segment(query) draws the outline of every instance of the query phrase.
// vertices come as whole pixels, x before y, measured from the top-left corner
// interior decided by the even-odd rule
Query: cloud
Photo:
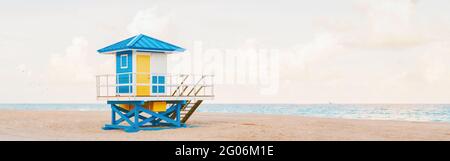
[[[354,28],[353,35],[350,35],[345,43],[358,47],[392,48],[397,48],[414,46],[428,41],[419,27],[420,23],[416,18],[416,1],[410,0],[358,0],[356,6],[359,6],[361,12],[364,16],[365,21]]]
[[[321,18],[316,23],[318,30],[314,33],[314,37],[308,42],[295,45],[292,50],[292,54],[288,55],[289,59],[285,61],[291,66],[283,66],[285,72],[281,75],[282,79],[290,78],[283,85],[282,90],[285,96],[290,96],[297,100],[303,100],[311,102],[320,101],[324,102],[369,103],[379,102],[384,103],[416,102],[420,103],[429,102],[438,102],[444,100],[438,97],[450,93],[450,70],[450,53],[450,37],[441,35],[449,35],[449,24],[433,18],[422,19],[416,12],[417,1],[407,0],[362,0],[355,2],[355,12],[358,16],[350,17],[335,17],[328,19]]]
[[[328,58],[335,53],[344,54],[342,50],[370,50],[374,51],[379,50],[398,50],[414,48],[425,46],[430,43],[446,41],[450,38],[441,35],[450,35],[449,24],[437,22],[437,20],[431,19],[427,20],[419,19],[416,13],[416,6],[419,1],[413,0],[354,0],[355,12],[361,14],[361,17],[350,19],[338,18],[334,17],[329,19],[320,19],[316,24],[321,30],[315,33],[314,38],[309,42],[305,44],[297,44],[294,48],[298,58],[302,60],[310,60],[322,58]]]
[[[133,35],[140,34],[140,33],[149,34],[156,37],[165,37],[169,34],[170,28],[171,16],[170,14],[166,14],[161,12],[158,7],[154,7],[139,11],[138,11],[136,15],[134,17],[132,21],[127,27],[128,32]]]
[[[20,72],[19,73],[23,74],[28,77],[31,77],[32,75],[32,71],[28,68],[26,64],[22,64],[18,65],[16,69]]]
[[[331,57],[333,53],[338,52],[344,47],[340,44],[341,40],[341,38],[334,34],[329,32],[323,32],[321,33],[317,33],[314,38],[313,40],[308,43],[300,45],[295,45],[294,48],[298,57],[298,59],[291,60],[293,61],[302,60],[300,61],[306,62],[315,61],[319,59],[327,58]]]
[[[447,81],[442,83],[447,83],[450,79],[450,66],[448,62],[450,62],[450,41],[445,42],[439,42],[430,44],[425,46],[421,48],[423,54],[419,58],[419,64],[422,70],[420,70],[424,76],[425,80],[429,83],[437,83],[440,81]]]
[[[430,42],[430,39],[425,35],[432,35],[432,33],[424,33],[418,26],[418,22],[415,17],[415,9],[416,1],[408,0],[399,0],[395,1],[389,0],[355,0],[354,7],[354,12],[360,16],[351,19],[339,17],[327,18],[317,18],[316,27],[320,29],[314,34],[314,38],[309,42],[295,45],[293,48],[294,53],[296,59],[291,59],[287,61],[293,61],[299,65],[312,63],[317,63],[326,59],[330,60],[348,55],[359,50],[368,51],[399,49],[405,49],[422,45]],[[298,60],[303,63],[298,64]]]
[[[49,70],[49,77],[51,81],[62,82],[91,82],[95,79],[94,75],[94,71],[89,63],[89,54],[92,52],[88,52],[88,42],[85,38],[81,37],[75,37],[72,41],[71,45],[67,48],[64,54],[55,54],[51,55],[50,59]]]
[[[339,39],[339,43],[346,46],[356,48],[370,48],[374,49],[387,48],[406,48],[428,43],[432,38],[428,36],[434,34],[433,31],[425,30],[430,27],[430,26],[428,21],[419,19],[416,13],[416,1],[410,0],[355,0],[354,3],[353,18],[348,19],[332,17],[333,18],[321,18],[316,21],[318,28],[323,29],[323,31],[332,33]]]

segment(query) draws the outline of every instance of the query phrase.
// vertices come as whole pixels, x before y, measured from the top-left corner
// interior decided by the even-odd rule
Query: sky
[[[148,0],[103,0],[91,1],[85,0],[69,1],[43,0],[39,1],[25,0],[0,0],[0,56],[1,64],[0,103],[87,103],[102,102],[96,100],[95,75],[114,72],[114,60],[112,56],[98,54],[96,50],[140,33],[172,43],[187,49],[186,53],[169,55],[169,72],[174,73],[192,73],[199,74],[210,73],[215,75],[215,99],[211,103],[347,103],[450,103],[450,1],[446,0],[290,0],[277,1],[239,0],[166,0],[162,1]]]

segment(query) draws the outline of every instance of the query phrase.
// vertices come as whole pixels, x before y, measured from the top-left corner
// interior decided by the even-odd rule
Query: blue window
[[[165,86],[158,86],[158,93],[165,93]]]
[[[158,84],[158,76],[152,76],[152,84]]]
[[[152,93],[165,93],[165,76],[152,76]]]
[[[152,93],[158,93],[158,86],[154,85],[152,87]]]
[[[163,76],[159,76],[158,79],[158,84],[165,84],[165,77]]]

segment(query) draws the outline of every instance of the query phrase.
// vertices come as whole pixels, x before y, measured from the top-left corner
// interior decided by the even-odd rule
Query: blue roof
[[[182,52],[186,50],[182,48],[174,45],[154,38],[141,34],[116,43],[98,50],[96,50],[100,53],[113,52],[113,51],[124,50],[133,49],[137,50],[163,52]]]

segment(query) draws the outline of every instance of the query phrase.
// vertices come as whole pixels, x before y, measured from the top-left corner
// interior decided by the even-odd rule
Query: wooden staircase
[[[180,115],[181,123],[186,123],[187,121],[201,104],[204,101],[202,100],[187,100],[185,104],[181,107],[180,111]],[[204,77],[201,77],[194,86],[192,86],[190,91],[188,92],[186,96],[196,96],[201,90],[205,86],[199,86],[199,84]],[[182,90],[181,91],[179,95],[183,95],[184,91],[185,93],[189,87],[190,86],[184,86],[184,81],[187,80],[187,79],[189,75],[186,75],[186,76],[180,84],[173,93],[172,96],[176,96],[174,95],[177,94],[178,90]],[[175,114],[171,114],[170,116],[173,120],[176,116]]]
[[[180,113],[181,123],[186,123],[186,122],[192,115],[198,107],[199,107],[203,100],[198,100],[194,102],[190,101],[188,101],[183,107]]]

